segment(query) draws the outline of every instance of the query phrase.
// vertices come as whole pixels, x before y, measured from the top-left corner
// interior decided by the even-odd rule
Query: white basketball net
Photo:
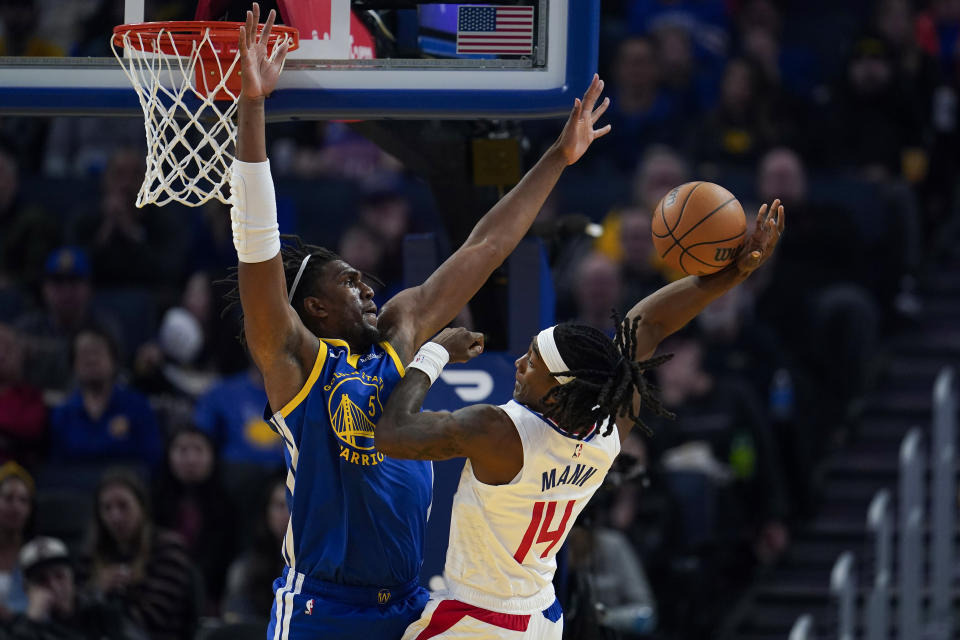
[[[206,28],[193,42],[189,54],[178,51],[174,35],[164,29],[156,34],[123,33],[124,56],[111,38],[113,52],[136,91],[144,113],[147,150],[145,178],[136,199],[136,207],[152,204],[162,206],[174,201],[190,206],[198,206],[214,198],[226,204],[229,200],[224,188],[229,182],[237,133],[234,121],[238,96],[226,87],[227,80],[238,64],[239,51],[228,66],[211,52],[218,50],[210,37],[210,29]],[[203,73],[204,87],[194,87],[198,63]],[[207,86],[207,77],[219,78],[219,82]],[[223,91],[230,99],[213,100]],[[210,65],[216,61],[217,70],[203,68],[205,64]],[[174,55],[158,53],[172,48]],[[202,52],[209,57],[201,60]]]

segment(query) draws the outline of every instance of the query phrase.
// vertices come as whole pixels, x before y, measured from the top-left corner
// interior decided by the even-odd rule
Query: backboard
[[[289,57],[278,88],[267,104],[269,120],[319,119],[436,118],[448,119],[553,117],[567,114],[573,102],[585,90],[597,66],[599,0],[500,0],[496,2],[445,3],[396,0],[289,0],[277,2],[285,22],[300,29],[300,49]],[[141,105],[114,57],[21,57],[0,57],[0,114],[41,115],[141,115]],[[126,0],[123,22],[131,23],[171,17],[151,15],[151,0]],[[200,0],[201,12],[205,5],[228,5],[220,0]],[[502,23],[520,28],[501,29]]]

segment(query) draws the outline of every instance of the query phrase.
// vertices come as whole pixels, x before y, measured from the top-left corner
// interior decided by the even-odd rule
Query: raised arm
[[[272,55],[267,50],[268,37],[275,19],[275,12],[271,10],[261,35],[257,36],[260,8],[255,2],[239,35],[242,87],[238,107],[237,161],[234,166],[231,186],[233,205],[231,212],[235,244],[239,256],[238,277],[246,341],[254,361],[264,376],[266,391],[272,408],[278,409],[293,397],[303,385],[312,362],[310,351],[315,355],[318,346],[310,339],[311,335],[288,302],[286,281],[281,257],[273,185],[266,153],[265,136],[264,99],[275,87],[288,46],[286,42],[276,46]]]
[[[735,264],[717,273],[706,276],[688,276],[663,287],[637,303],[627,314],[627,322],[640,316],[640,323],[637,330],[637,347],[634,359],[645,360],[652,355],[661,341],[684,326],[694,318],[711,302],[742,282],[771,256],[784,229],[784,212],[779,200],[774,200],[771,206],[762,205],[758,213],[754,230],[745,243]]]
[[[523,466],[522,444],[511,420],[500,408],[492,405],[472,405],[453,412],[439,412],[421,411],[422,402],[431,385],[431,378],[418,366],[419,354],[403,378],[393,390],[375,431],[375,446],[380,453],[396,458],[431,460],[443,460],[463,456],[471,460],[476,478],[488,484],[508,483]],[[451,362],[463,362],[479,354],[483,347],[483,335],[460,328],[444,330],[423,348],[439,346],[447,353]],[[432,367],[437,376],[443,363]]]
[[[379,326],[408,358],[424,342],[455,317],[495,270],[507,258],[527,232],[565,167],[577,161],[585,152],[592,142],[610,131],[610,124],[598,130],[593,127],[610,104],[607,98],[594,109],[603,88],[603,83],[596,74],[582,101],[577,100],[561,135],[523,179],[478,222],[464,244],[421,285],[401,292],[385,305]]]

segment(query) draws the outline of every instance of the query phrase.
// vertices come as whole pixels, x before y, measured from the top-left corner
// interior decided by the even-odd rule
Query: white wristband
[[[418,369],[427,374],[430,379],[431,387],[440,375],[443,368],[449,361],[449,354],[445,348],[434,342],[426,342],[420,349],[415,356],[412,362],[408,365],[408,369]]]
[[[231,173],[230,188],[231,218],[234,244],[240,261],[246,263],[263,262],[272,258],[280,252],[280,242],[274,186],[271,175],[269,160],[261,163],[249,163],[234,159]]]

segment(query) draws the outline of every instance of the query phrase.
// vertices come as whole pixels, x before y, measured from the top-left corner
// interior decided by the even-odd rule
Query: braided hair
[[[341,259],[336,253],[322,246],[307,244],[297,235],[280,235],[282,243],[280,252],[285,276],[286,290],[289,291],[305,258],[311,256],[302,275],[294,296],[290,303],[303,320],[305,315],[304,302],[305,298],[316,293],[313,284],[327,263]],[[243,315],[240,297],[238,267],[232,267],[226,277],[216,283],[232,286],[224,295],[228,303],[222,311],[223,318],[239,309],[240,329],[239,341],[245,344],[243,325]]]
[[[643,371],[658,366],[671,358],[672,353],[638,362],[634,360],[637,343],[636,333],[641,318],[622,321],[615,312],[613,318],[618,329],[613,341],[599,330],[585,325],[570,323],[558,324],[554,331],[554,337],[561,356],[570,370],[551,374],[575,378],[567,383],[554,386],[543,399],[544,415],[554,421],[572,434],[584,438],[595,425],[607,424],[603,436],[611,434],[614,421],[620,417],[627,417],[651,436],[653,432],[634,412],[634,394],[639,394],[643,406],[659,416],[673,418],[673,414],[664,408],[653,386],[644,378]]]

